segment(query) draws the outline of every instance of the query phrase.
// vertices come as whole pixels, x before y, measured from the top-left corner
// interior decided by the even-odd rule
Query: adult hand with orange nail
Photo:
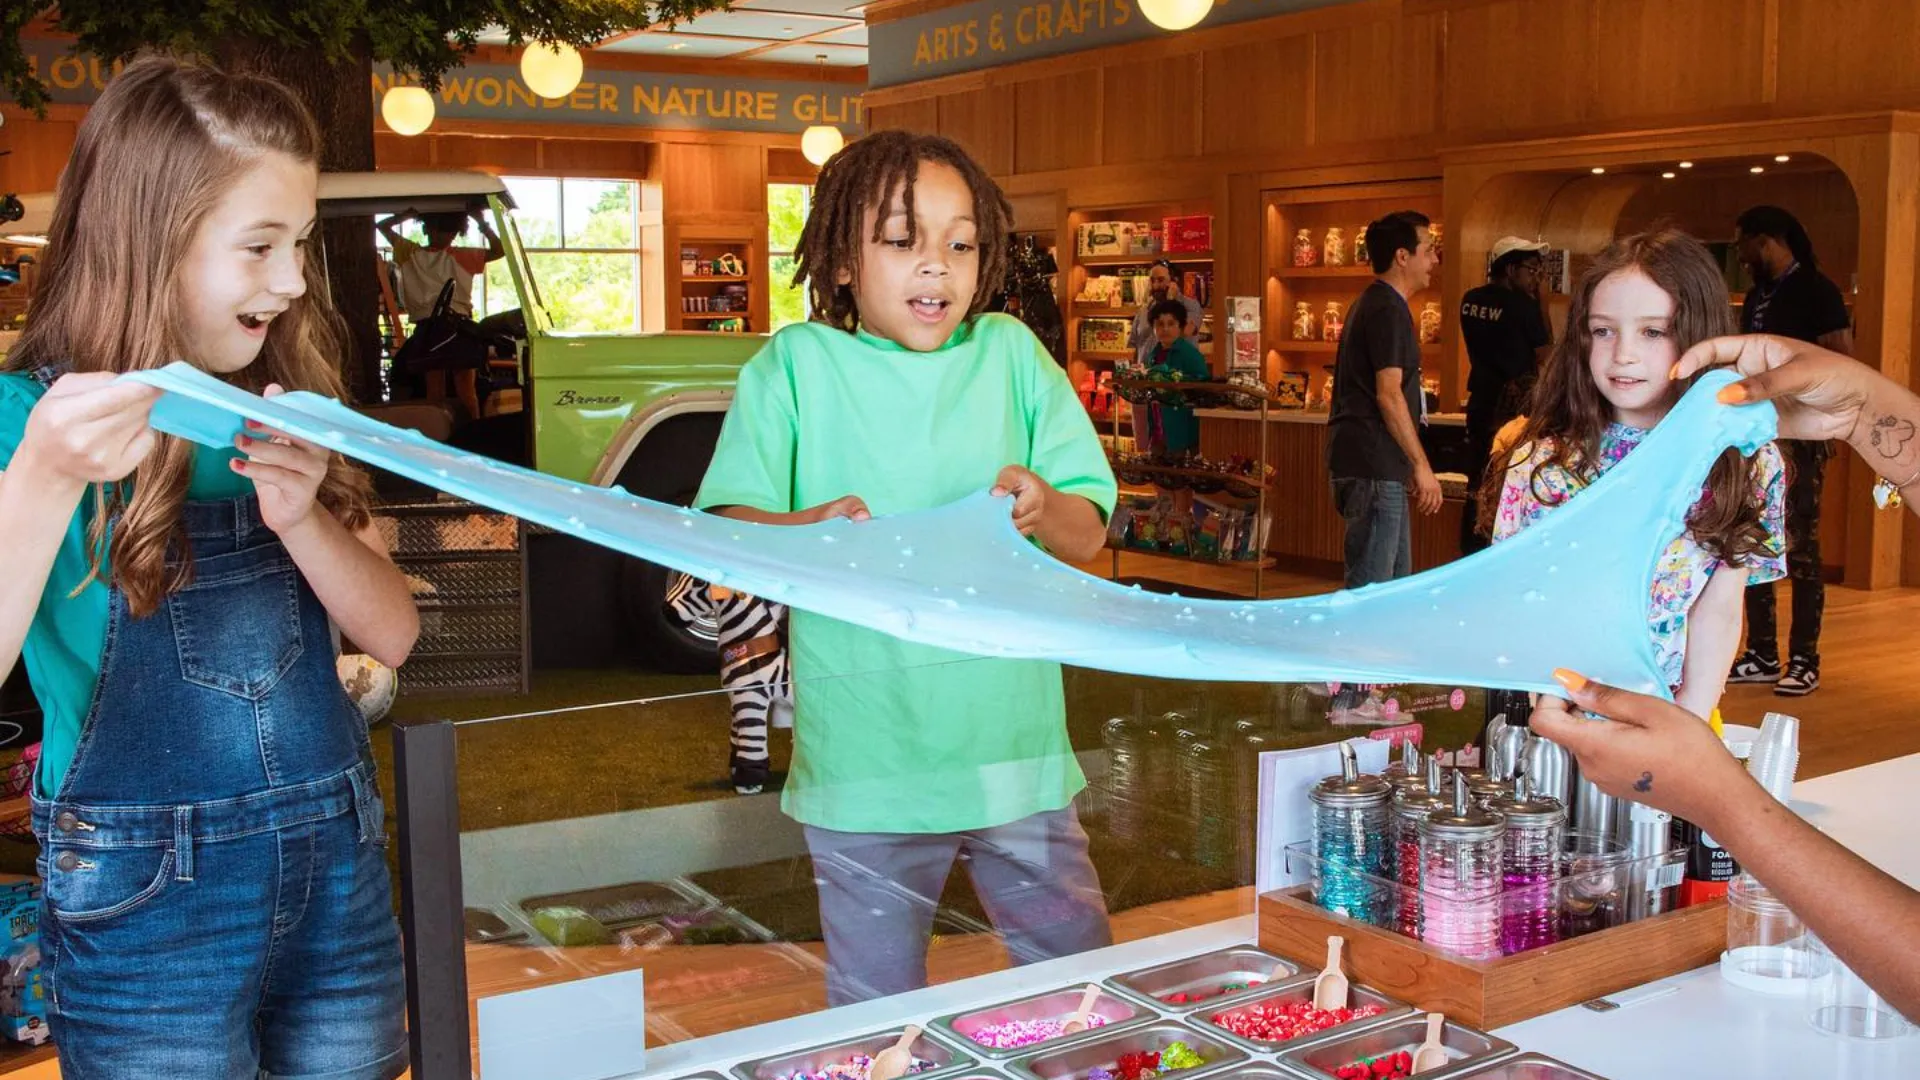
[[[1553,674],[1568,691],[1568,700],[1542,696],[1528,721],[1535,732],[1567,748],[1579,762],[1582,775],[1610,794],[1674,813],[1713,831],[1713,822],[1753,782],[1705,722],[1672,702],[1600,684],[1563,668]]]
[[[1747,378],[1721,391],[1720,400],[1733,405],[1772,401],[1779,413],[1779,433],[1782,438],[1855,440],[1856,434],[1870,435],[1871,416],[1865,425],[1861,418],[1875,402],[1888,412],[1902,394],[1917,412],[1920,408],[1912,395],[1865,364],[1810,343],[1776,336],[1753,335],[1710,339],[1693,346],[1675,365],[1673,376],[1682,380],[1711,367],[1731,367]]]

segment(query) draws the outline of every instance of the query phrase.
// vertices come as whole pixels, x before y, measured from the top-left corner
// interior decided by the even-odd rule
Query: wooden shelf
[[[1111,362],[1133,359],[1135,354],[1127,351],[1099,351],[1071,350],[1070,357],[1093,362]]]
[[[1089,302],[1077,300],[1073,302],[1074,315],[1092,317],[1130,317],[1136,314],[1136,309],[1132,309],[1099,305]]]
[[[1155,253],[1142,255],[1110,256],[1076,256],[1073,261],[1078,265],[1088,267],[1148,266],[1162,258],[1177,264],[1210,263],[1214,262],[1212,251],[1188,254]]]
[[[1224,560],[1216,558],[1192,555],[1184,555],[1111,543],[1106,544],[1108,550],[1124,553],[1212,565],[1271,568],[1275,565],[1275,560],[1269,556],[1254,558],[1232,559]]]
[[[1276,270],[1271,276],[1281,280],[1294,279],[1338,279],[1371,278],[1377,276],[1370,266],[1357,266],[1331,267],[1320,266],[1310,267],[1283,267]]]
[[[744,320],[750,318],[750,312],[712,312],[700,313],[686,312],[682,313],[682,318],[697,321],[708,321],[738,319]]]
[[[750,283],[753,279],[751,275],[742,276],[683,276],[680,280],[684,283]]]
[[[1339,342],[1284,340],[1274,347],[1274,351],[1285,353],[1336,354],[1339,347]],[[1444,353],[1441,345],[1421,345],[1419,349],[1422,358],[1438,358]]]
[[[1210,470],[1137,463],[1122,463],[1109,455],[1109,466],[1117,472],[1123,470],[1131,472],[1150,472],[1164,475],[1222,481],[1231,484],[1238,484],[1250,489],[1260,486],[1260,481],[1249,475],[1218,472]],[[1270,489],[1276,485],[1269,479],[1265,485]]]

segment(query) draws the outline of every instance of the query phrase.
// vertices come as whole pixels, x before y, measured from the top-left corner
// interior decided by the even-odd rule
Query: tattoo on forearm
[[[1635,791],[1643,794],[1651,792],[1653,786],[1654,776],[1651,771],[1643,771],[1642,775],[1633,785]]]
[[[1911,421],[1887,414],[1874,421],[1869,431],[1869,442],[1883,457],[1890,460],[1897,459],[1916,432],[1915,424]]]

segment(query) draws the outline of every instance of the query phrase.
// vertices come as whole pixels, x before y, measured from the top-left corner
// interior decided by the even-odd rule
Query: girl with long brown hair
[[[1695,343],[1733,332],[1728,291],[1718,266],[1702,244],[1680,231],[1660,230],[1620,239],[1593,263],[1572,298],[1566,330],[1537,382],[1523,426],[1506,459],[1503,484],[1482,484],[1480,512],[1496,544],[1536,522],[1623,459],[1666,414],[1693,381],[1671,379],[1672,366]],[[1704,719],[1713,715],[1740,639],[1744,588],[1784,576],[1784,486],[1781,454],[1771,443],[1749,459],[1730,449],[1714,464],[1700,499],[1689,514],[1685,531],[1664,550],[1655,571],[1648,615],[1659,664],[1679,704]]]
[[[43,270],[25,328],[0,377],[0,537],[15,571],[0,586],[0,662],[24,658],[46,722],[31,811],[46,889],[40,925],[52,1029],[66,1078],[328,1076],[387,1080],[405,1069],[401,964],[382,845],[385,830],[365,727],[334,676],[333,626],[386,665],[402,663],[419,631],[408,588],[369,521],[367,478],[339,456],[256,426],[221,453],[155,434],[146,423],[154,392],[116,377],[183,359],[249,390],[340,392],[333,315],[324,297],[306,291],[316,206],[318,129],[295,97],[278,83],[150,57],[128,65],[87,113],[61,182]]]

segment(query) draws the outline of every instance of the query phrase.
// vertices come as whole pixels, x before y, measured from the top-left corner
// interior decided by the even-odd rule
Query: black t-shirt
[[[1815,343],[1822,335],[1851,328],[1851,318],[1839,288],[1817,271],[1797,264],[1768,289],[1756,286],[1747,293],[1742,313],[1742,332],[1772,334]]]
[[[1419,343],[1412,316],[1405,299],[1387,283],[1376,281],[1350,306],[1337,354],[1328,437],[1328,469],[1333,478],[1361,478],[1407,482],[1411,476],[1410,464],[1384,423],[1376,395],[1377,372],[1395,368],[1401,371],[1401,387],[1409,414],[1417,423],[1422,414]]]
[[[1535,373],[1535,352],[1550,342],[1550,335],[1537,299],[1521,291],[1489,283],[1466,292],[1460,308],[1460,326],[1470,361],[1468,413],[1479,416],[1492,416],[1509,382],[1531,378]]]

